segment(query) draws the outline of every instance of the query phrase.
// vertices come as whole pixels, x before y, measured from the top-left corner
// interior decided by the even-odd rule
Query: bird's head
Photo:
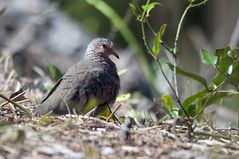
[[[97,38],[95,39],[94,39],[88,44],[85,55],[86,59],[88,57],[92,57],[93,55],[93,57],[97,56],[107,58],[111,55],[112,55],[119,59],[119,55],[115,52],[113,45],[113,42],[109,41],[108,39],[102,38]]]

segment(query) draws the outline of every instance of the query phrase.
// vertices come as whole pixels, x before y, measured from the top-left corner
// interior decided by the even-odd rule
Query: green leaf
[[[129,112],[129,116],[133,118],[135,120],[133,121],[140,122],[145,119],[142,115],[132,108],[130,108]]]
[[[239,68],[237,66],[237,72],[232,73],[230,77],[228,77],[226,83],[230,84],[231,85],[232,85],[238,89],[239,87],[239,70],[238,72]]]
[[[129,4],[129,5],[131,9],[134,16],[136,16],[137,20],[139,20],[140,16],[140,14],[135,5],[136,4],[130,3]]]
[[[121,102],[126,100],[130,98],[131,96],[131,94],[129,93],[125,93],[127,94],[123,94],[117,97],[116,102]]]
[[[122,69],[118,71],[118,75],[120,76],[126,73],[127,71],[127,69]]]
[[[196,110],[196,105],[195,104],[191,104],[193,105],[189,105],[191,106],[187,108],[189,109],[186,110],[189,116],[191,117],[195,116],[196,113],[195,108]],[[184,115],[183,113],[181,116]]]
[[[228,52],[229,57],[231,57],[236,60],[238,61],[237,57],[238,59],[238,56],[239,53],[238,52],[239,50],[238,49],[232,49],[234,50],[230,50],[230,52]]]
[[[233,70],[233,65],[230,65],[227,71],[227,74],[230,75],[232,74]]]
[[[191,96],[184,100],[183,105],[184,108],[187,112],[188,110],[190,105],[196,100],[200,98],[201,98],[206,95],[209,91],[205,89],[202,90],[194,95]]]
[[[217,86],[224,82],[224,80],[225,82],[227,78],[224,73],[220,73],[220,71],[213,80],[213,85],[214,83],[216,87]]]
[[[179,107],[178,107],[174,104],[172,96],[168,94],[164,94],[161,98],[163,102],[162,105],[162,107],[166,114],[167,113],[171,118],[175,118],[179,116],[179,109],[180,111]]]
[[[176,67],[177,71],[177,73],[178,73],[186,77],[188,77],[200,83],[204,86],[206,87],[204,88],[208,88],[207,81],[202,77],[193,73],[189,72],[186,71],[181,69],[178,67]],[[174,66],[170,63],[167,63],[169,67],[172,71],[174,70]]]
[[[156,2],[153,2],[146,4],[142,6],[142,8],[144,11],[145,13],[146,11],[146,16],[149,16],[149,12],[157,5],[160,5],[160,3]]]
[[[160,51],[160,38],[161,40],[160,32],[158,32],[155,37],[154,42],[154,44],[152,50],[155,58],[157,58],[158,55]]]
[[[171,112],[173,108],[173,101],[172,96],[168,94],[164,94],[161,98],[166,106],[167,106],[169,111]]]
[[[231,67],[229,66],[233,64],[233,59],[227,56],[227,57],[220,58],[217,63],[217,67],[218,71],[223,73],[226,74],[227,74],[228,70],[229,67]]]
[[[231,50],[230,47],[224,47],[226,48],[218,49],[216,51],[216,53],[215,53],[218,58],[217,64],[216,64],[218,72],[217,76],[213,79],[213,83],[217,85],[218,85],[223,82],[227,83],[234,86],[234,87],[238,88],[239,82],[239,63],[237,59],[237,58],[239,55],[239,54],[238,50],[234,49],[235,50]]]
[[[229,97],[234,95],[238,95],[239,93],[239,92],[237,92],[233,90],[229,90],[225,91],[221,91],[215,92],[215,93],[211,95],[210,93],[209,96],[204,97],[202,100],[203,105],[208,106],[212,104],[216,104],[219,100],[223,100],[224,98]]]
[[[202,119],[202,113],[200,113],[202,110],[203,108],[202,100],[198,100],[196,104],[196,107],[195,107],[195,112],[197,116],[196,119],[198,122],[200,119]],[[199,114],[200,113],[200,114]]]
[[[239,94],[239,93],[233,90],[223,91],[214,92],[208,91],[204,89],[204,90],[201,91],[192,96],[191,96],[185,100],[184,99],[183,106],[186,111],[187,111],[190,116],[194,116],[196,114],[200,112],[203,106],[206,107],[212,104],[216,104],[219,100],[223,100],[224,98],[229,97],[234,95]]]
[[[49,74],[53,81],[58,81],[63,75],[61,72],[55,65],[48,63],[47,69],[48,67]]]
[[[163,24],[160,28],[159,32],[156,34],[153,47],[152,50],[154,54],[154,55],[156,59],[160,51],[160,44],[161,38],[163,35],[166,29],[167,25],[165,24]]]
[[[215,65],[217,62],[217,56],[211,55],[205,50],[203,48],[200,53],[202,62],[208,65]]]
[[[227,56],[228,52],[230,51],[230,47],[224,47],[226,48],[216,49],[216,53],[215,54],[218,58],[222,58]]]

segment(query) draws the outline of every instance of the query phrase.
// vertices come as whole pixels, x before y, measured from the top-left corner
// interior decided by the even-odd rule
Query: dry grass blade
[[[61,96],[62,101],[64,102],[66,107],[69,114],[71,115],[71,111],[68,104],[65,99]]]
[[[17,107],[22,111],[24,112],[26,116],[30,117],[31,115],[30,110],[29,110],[26,108],[17,103],[10,99],[1,94],[0,93],[0,97],[9,102],[10,103],[11,103],[16,107]]]

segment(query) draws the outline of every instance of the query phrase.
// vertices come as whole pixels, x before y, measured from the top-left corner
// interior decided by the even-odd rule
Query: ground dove
[[[43,115],[51,111],[56,114],[66,114],[75,110],[78,114],[84,109],[91,100],[94,100],[96,106],[93,111],[90,112],[89,116],[95,116],[102,112],[106,107],[111,105],[115,102],[118,92],[120,88],[120,82],[116,67],[109,57],[109,55],[113,55],[118,58],[119,58],[118,54],[114,50],[112,42],[106,39],[102,38],[97,38],[92,40],[87,47],[84,57],[80,62],[72,66],[57,83],[42,102],[36,109],[33,113],[36,115]]]

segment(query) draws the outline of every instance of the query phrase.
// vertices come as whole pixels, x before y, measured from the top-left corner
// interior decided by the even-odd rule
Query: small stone
[[[115,150],[111,147],[102,147],[101,151],[102,155],[113,155],[115,152]]]

